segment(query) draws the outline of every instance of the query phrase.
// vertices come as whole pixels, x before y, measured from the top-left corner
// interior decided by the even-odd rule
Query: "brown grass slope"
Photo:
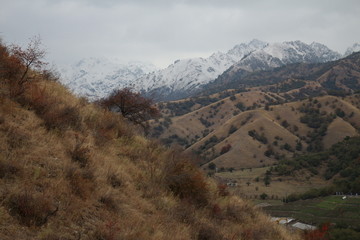
[[[315,130],[300,121],[304,113],[300,112],[300,108],[306,106],[311,106],[317,108],[321,112],[326,115],[336,116],[336,112],[340,110],[344,112],[345,115],[341,117],[337,116],[330,124],[327,129],[326,133],[322,140],[325,149],[347,136],[354,136],[359,134],[358,130],[360,126],[360,110],[349,102],[338,97],[330,96],[324,96],[313,99],[271,106],[268,111],[261,109],[246,111],[236,116],[232,117],[205,137],[201,139],[189,147],[186,151],[190,152],[194,151],[200,153],[208,159],[213,161],[219,167],[240,169],[241,168],[268,166],[276,162],[276,158],[280,156],[285,156],[290,157],[296,152],[302,152],[306,150],[309,134]],[[302,150],[295,150],[298,142],[302,142]],[[260,138],[250,135],[249,131],[255,131]],[[275,154],[268,156],[264,153],[269,150],[273,151]],[[223,149],[228,145],[232,146],[229,150]],[[232,127],[234,132],[230,132]]]
[[[165,139],[175,135],[187,141],[189,145],[193,144],[201,139],[209,133],[220,127],[230,119],[243,111],[263,106],[269,102],[269,99],[275,101],[278,99],[283,99],[278,94],[272,93],[267,93],[257,90],[234,94],[232,97],[224,98],[218,101],[185,114],[184,115],[172,117],[170,125],[163,130],[156,138]],[[158,121],[152,121],[152,126],[153,128],[157,126],[162,125],[165,119],[161,119]]]
[[[2,78],[0,92],[0,239],[39,239],[43,240],[68,239],[96,239],[100,240],[129,239],[255,239],[300,239],[296,234],[290,234],[284,229],[274,223],[270,223],[269,218],[244,201],[234,196],[228,196],[224,190],[208,179],[192,164],[188,158],[165,148],[141,136],[137,135],[135,129],[120,117],[73,96],[63,87],[57,83],[40,78],[27,83],[23,93],[10,97],[12,79]]]

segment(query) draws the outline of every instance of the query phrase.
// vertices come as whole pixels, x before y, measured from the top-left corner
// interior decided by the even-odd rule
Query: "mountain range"
[[[91,100],[95,100],[107,96],[113,89],[127,87],[131,87],[158,101],[167,100],[173,100],[191,96],[199,92],[209,83],[216,79],[225,72],[239,72],[239,70],[245,74],[251,72],[262,70],[267,70],[293,63],[319,63],[337,60],[343,56],[322,44],[314,42],[309,45],[300,41],[294,41],[278,43],[268,43],[255,39],[247,43],[242,43],[235,46],[225,53],[221,52],[217,52],[206,58],[193,58],[177,60],[166,68],[162,69],[156,69],[155,65],[139,62],[133,62],[126,64],[121,64],[117,59],[97,58],[91,58],[83,59],[73,64],[61,68],[63,83],[78,95],[87,97]],[[347,50],[344,56],[348,55],[353,52],[360,50],[360,44],[355,44]]]

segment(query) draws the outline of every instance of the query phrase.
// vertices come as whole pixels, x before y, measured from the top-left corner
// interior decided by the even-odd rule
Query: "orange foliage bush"
[[[305,235],[304,239],[307,240],[328,240],[329,238],[328,239],[329,224],[327,223],[325,224],[324,224],[318,229],[317,229],[310,231],[306,232]]]

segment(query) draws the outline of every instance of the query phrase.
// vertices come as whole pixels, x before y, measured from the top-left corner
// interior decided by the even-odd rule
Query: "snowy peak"
[[[279,43],[268,43],[255,39],[247,43],[243,43],[236,45],[231,49],[226,52],[217,52],[206,58],[196,58],[177,60],[165,69],[157,70],[153,65],[139,62],[121,63],[118,59],[98,58],[92,58],[84,59],[68,67],[64,67],[62,72],[64,77],[63,82],[66,85],[76,93],[94,100],[107,96],[113,89],[127,87],[131,87],[148,95],[153,96],[158,100],[172,100],[190,96],[200,90],[207,84],[215,79],[226,71],[230,74],[242,69],[244,73],[261,70],[265,70],[293,63],[318,63],[336,60],[342,56],[338,53],[333,51],[324,45],[316,42],[309,44],[304,43],[300,41],[291,41]],[[355,45],[346,52],[360,51],[360,44],[354,44]]]
[[[359,52],[360,50],[360,43],[354,43],[352,46],[347,49],[344,55],[345,57],[350,55],[355,52]]]
[[[237,45],[226,53],[217,52],[206,58],[197,58],[178,60],[166,68],[146,75],[140,78],[136,81],[135,85],[142,86],[142,92],[161,92],[161,99],[174,99],[174,96],[183,97],[195,92],[202,86],[217,78],[217,77],[234,64],[239,61],[247,55],[262,48],[268,44],[258,40],[253,40],[250,42]]]
[[[331,50],[324,45],[315,42],[309,45],[300,41],[288,41],[290,42],[276,43],[272,43],[267,45],[263,48],[255,51],[250,54],[245,58],[234,65],[234,70],[241,69],[248,71],[267,70],[271,68],[282,66],[287,64],[304,62],[305,63],[310,63],[325,62],[335,60],[340,58],[342,56],[340,54]]]
[[[242,43],[235,46],[230,50],[226,53],[229,55],[232,55],[242,57],[247,55],[256,50],[261,49],[262,49],[268,45],[268,43],[255,39],[253,39],[253,40],[246,44],[247,43]]]
[[[112,92],[115,88],[131,87],[134,81],[141,76],[157,69],[154,65],[141,62],[130,62],[125,64],[120,62],[118,59],[102,58],[85,58],[69,66],[63,66],[61,71],[62,73],[62,83],[68,87],[78,95],[87,97],[91,100],[96,100],[106,96]]]

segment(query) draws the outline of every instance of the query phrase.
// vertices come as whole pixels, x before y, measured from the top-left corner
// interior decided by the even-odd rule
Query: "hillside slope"
[[[279,159],[285,156],[290,157],[296,153],[320,151],[328,148],[333,144],[340,141],[347,136],[357,136],[360,125],[360,111],[355,105],[359,98],[358,94],[348,99],[344,99],[334,96],[326,96],[273,105],[272,101],[280,102],[285,100],[281,95],[269,92],[255,91],[249,91],[236,94],[213,103],[186,114],[158,121],[153,125],[161,126],[162,131],[154,132],[168,144],[180,144],[186,147],[186,152],[194,152],[204,157],[202,163],[213,161],[218,167],[239,169],[243,168],[268,166],[274,164]]]
[[[0,65],[6,69],[15,71],[0,72],[0,240],[19,239],[37,239],[41,240],[58,239],[175,239],[299,239],[298,235],[289,233],[279,225],[270,222],[269,218],[242,199],[229,195],[226,190],[205,177],[191,162],[190,158],[168,149],[137,134],[135,128],[121,117],[73,96],[62,85],[48,79],[46,75],[31,71],[25,74],[29,78],[24,82],[20,82],[18,77],[24,69],[18,61],[15,68],[10,64],[13,57],[4,46],[0,46]]]

